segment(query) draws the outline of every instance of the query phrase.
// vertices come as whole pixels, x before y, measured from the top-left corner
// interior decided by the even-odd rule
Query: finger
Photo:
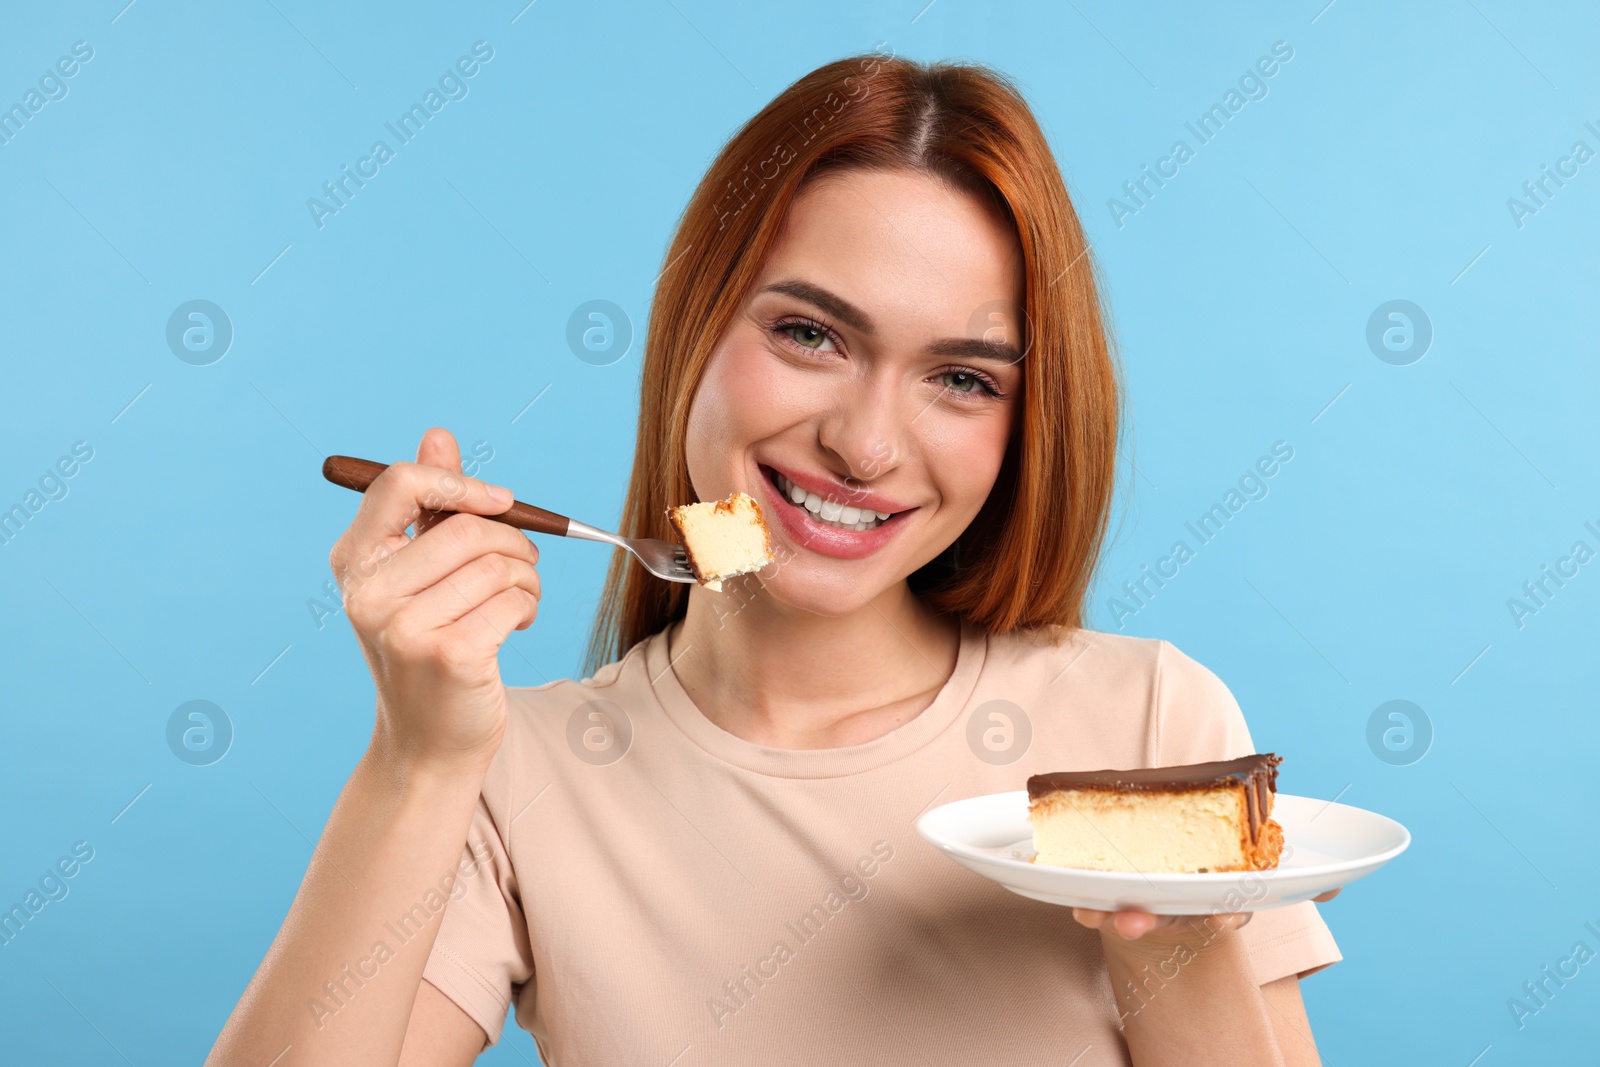
[[[423,435],[419,443],[416,462],[420,465],[435,467],[461,476],[462,470],[459,446],[453,434],[441,427],[430,427]],[[415,525],[417,537],[444,517],[425,513],[417,518]]]
[[[1157,927],[1170,924],[1170,917],[1159,917],[1139,909],[1120,909],[1113,918],[1112,927],[1119,935],[1128,940],[1135,940]]]
[[[1071,909],[1073,918],[1081,924],[1090,929],[1099,929],[1106,919],[1110,917],[1112,913],[1105,911],[1093,909],[1075,907]]]
[[[429,427],[420,438],[416,462],[420,464],[440,467],[460,471],[460,453],[458,444],[453,434],[444,427]]]
[[[504,496],[497,499],[488,483],[441,468],[402,462],[390,465],[379,473],[365,492],[352,524],[336,545],[330,558],[337,574],[351,569],[362,579],[370,578],[379,565],[412,543],[403,531],[415,522],[424,521],[424,511],[448,510],[489,515],[504,512],[513,501],[509,490],[500,489]]]
[[[1340,887],[1316,896],[1311,899],[1317,902],[1326,902],[1338,896],[1342,891],[1342,887]]]
[[[516,528],[469,514],[458,513],[447,517],[423,537],[411,542],[367,582],[367,595],[374,597],[412,597],[434,586],[475,558],[496,552],[520,560],[531,566],[538,562],[538,550],[531,538]]]
[[[497,595],[509,589],[521,589],[537,600],[541,594],[540,576],[527,560],[499,553],[488,553],[473,558],[435,584],[412,597],[406,608],[415,623],[425,629],[438,629],[456,622]]]
[[[497,644],[504,641],[511,631],[525,628],[534,620],[539,602],[522,587],[507,588],[465,613],[460,619],[444,628],[445,635],[457,635],[464,641],[479,641],[491,639]]]

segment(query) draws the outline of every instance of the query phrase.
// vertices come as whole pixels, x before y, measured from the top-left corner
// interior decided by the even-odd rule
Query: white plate
[[[950,802],[924,813],[915,823],[918,833],[957,862],[1023,896],[1049,903],[1105,910],[1135,907],[1157,915],[1193,915],[1261,910],[1289,905],[1346,885],[1378,869],[1410,844],[1410,833],[1397,821],[1356,807],[1282,793],[1276,794],[1272,816],[1283,827],[1285,846],[1278,868],[1262,871],[1191,874],[1117,872],[1034,865],[1029,861],[1034,855],[1026,789]]]

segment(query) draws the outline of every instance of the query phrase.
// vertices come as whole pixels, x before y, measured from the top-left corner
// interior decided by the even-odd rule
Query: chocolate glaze
[[[1276,788],[1277,768],[1283,759],[1271,753],[1257,753],[1229,760],[1179,766],[1123,770],[1113,769],[1038,774],[1028,777],[1027,786],[1030,802],[1057,790],[1068,789],[1099,789],[1111,791],[1163,792],[1193,792],[1228,784],[1230,779],[1245,786],[1251,838],[1255,839],[1264,820],[1270,812],[1271,796]]]

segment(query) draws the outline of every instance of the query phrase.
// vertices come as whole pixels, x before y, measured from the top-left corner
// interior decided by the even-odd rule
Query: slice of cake
[[[1028,778],[1029,814],[1038,864],[1099,870],[1177,873],[1244,871],[1276,867],[1283,847],[1282,828],[1271,816],[1280,757],[1267,752],[1231,760],[1172,767],[1037,774]]]
[[[713,591],[721,591],[723,579],[758,570],[772,561],[770,533],[757,502],[746,493],[737,492],[721,501],[696,503],[668,508],[668,517],[684,543],[691,569],[702,584]]]

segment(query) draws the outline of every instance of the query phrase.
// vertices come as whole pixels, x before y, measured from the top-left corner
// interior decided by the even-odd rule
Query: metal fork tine
[[[654,539],[639,539],[635,544],[636,554],[651,572],[667,580],[691,583],[697,580],[689,564],[685,546]]]
[[[627,538],[573,519],[556,516],[565,525],[558,535],[609,544],[626,550],[638,560],[649,573],[667,580],[685,582],[697,581],[689,565],[685,547],[665,540],[653,538]]]

